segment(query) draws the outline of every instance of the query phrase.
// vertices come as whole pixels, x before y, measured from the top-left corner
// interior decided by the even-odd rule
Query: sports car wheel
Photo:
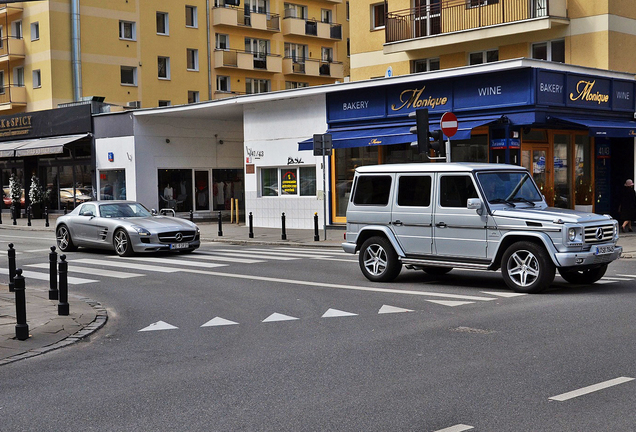
[[[69,229],[66,225],[60,225],[57,229],[56,235],[57,245],[59,250],[63,252],[67,252],[76,250],[76,246],[73,243]]]
[[[575,284],[592,284],[599,280],[603,277],[609,265],[605,264],[599,267],[580,270],[567,268],[559,268],[558,270],[563,279],[570,283]]]
[[[502,274],[506,283],[509,288],[517,292],[528,293],[537,293],[547,288],[553,281],[555,274],[555,267],[544,248],[534,243],[525,241],[521,241],[513,244],[507,249],[503,255],[501,266]]]
[[[129,236],[125,230],[120,229],[115,232],[114,237],[114,248],[116,253],[120,256],[129,256],[133,255],[133,251]]]
[[[398,258],[397,254],[388,240],[382,237],[372,237],[365,241],[360,249],[359,262],[360,269],[366,278],[375,282],[386,282],[391,281],[397,277],[401,270],[402,265]]]

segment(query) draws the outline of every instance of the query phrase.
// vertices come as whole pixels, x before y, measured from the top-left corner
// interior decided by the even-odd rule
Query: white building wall
[[[246,215],[253,212],[254,227],[281,227],[281,216],[284,211],[286,218],[286,227],[291,229],[296,228],[310,229],[314,226],[313,217],[316,212],[319,217],[319,227],[323,226],[323,213],[324,195],[322,177],[322,157],[314,157],[312,151],[298,151],[298,143],[317,134],[325,132],[327,127],[325,94],[312,96],[250,104],[245,110],[244,115],[245,165],[254,164],[254,173],[248,175],[247,165],[245,172]],[[316,170],[316,196],[287,195],[271,196],[261,196],[260,173],[261,168],[298,168],[302,166],[313,166]],[[329,188],[329,180],[327,175],[327,191]],[[330,211],[327,207],[327,219]]]
[[[99,193],[105,185],[100,183],[100,172],[110,170],[125,170],[126,192],[126,198],[130,200],[137,200],[137,187],[135,163],[135,152],[134,137],[128,135],[127,137],[103,138],[95,140],[95,149],[97,176],[97,183],[96,188],[99,198]],[[108,161],[108,153],[113,153],[113,161]]]

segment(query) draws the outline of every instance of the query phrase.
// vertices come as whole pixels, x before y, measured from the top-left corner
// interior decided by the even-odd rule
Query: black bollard
[[[48,208],[46,205],[44,209],[45,221],[45,227],[49,227],[49,217]]]
[[[27,216],[27,226],[32,226],[32,217],[31,213],[32,209],[31,205],[29,205],[26,210]]]
[[[223,236],[222,223],[222,215],[221,211],[218,211],[218,236]]]
[[[64,206],[64,210],[63,214],[66,215],[67,213],[67,206]]]
[[[13,221],[12,225],[17,225],[17,221],[16,219],[17,217],[16,212],[16,208],[14,203],[11,207],[11,213]]]
[[[2,224],[2,212],[4,205],[4,200],[3,200],[1,201],[0,202],[0,224]]]
[[[285,219],[285,213],[283,212],[281,217],[282,229],[281,238],[282,240],[286,240],[287,238],[286,234]]]
[[[22,275],[22,269],[17,269],[15,279],[15,293],[16,319],[17,323],[15,327],[17,339],[22,341],[29,338],[29,328],[26,319],[25,281],[25,279]]]
[[[254,238],[253,225],[253,216],[251,211],[249,214],[249,238]]]
[[[14,293],[14,280],[16,272],[16,252],[12,243],[9,244],[8,256],[9,278],[9,291]]]
[[[314,241],[319,241],[320,237],[319,238],[318,216],[317,212],[315,212],[314,217]]]
[[[192,223],[193,221],[193,210],[190,210],[189,213],[189,218]]]
[[[59,265],[59,296],[58,311],[58,315],[63,316],[69,316],[68,291],[67,275],[68,271],[68,263],[64,260],[66,260],[66,255],[61,255]]]
[[[58,300],[57,275],[57,252],[55,251],[56,247],[54,246],[50,246],[51,251],[49,254],[49,262],[50,266],[49,267],[50,279],[49,300]]]

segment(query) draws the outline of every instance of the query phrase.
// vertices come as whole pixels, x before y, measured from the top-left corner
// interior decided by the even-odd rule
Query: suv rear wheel
[[[364,276],[368,279],[375,282],[385,282],[394,280],[400,272],[402,265],[398,258],[397,254],[387,239],[383,237],[376,236],[370,238],[364,242],[360,250],[359,261],[359,265]]]
[[[563,279],[570,283],[575,284],[592,284],[599,280],[603,277],[609,265],[605,264],[599,267],[580,270],[569,268],[559,268],[558,270]]]
[[[511,289],[517,292],[528,293],[537,293],[544,290],[551,284],[554,279],[555,273],[555,266],[547,254],[544,248],[534,243],[526,241],[521,241],[511,245],[503,254],[501,266],[502,274],[507,285]]]

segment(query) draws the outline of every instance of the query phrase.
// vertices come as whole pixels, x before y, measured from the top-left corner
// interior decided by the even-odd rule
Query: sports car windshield
[[[100,213],[102,217],[109,218],[120,218],[143,217],[149,217],[153,215],[143,206],[137,203],[114,203],[112,204],[104,204],[100,205]]]
[[[495,172],[493,173],[479,173],[478,177],[488,202],[493,204],[502,203],[512,204],[522,202],[534,205],[534,202],[542,201],[542,197],[528,173],[520,172]]]

